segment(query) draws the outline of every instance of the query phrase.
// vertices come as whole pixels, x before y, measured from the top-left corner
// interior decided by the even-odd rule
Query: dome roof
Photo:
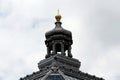
[[[45,36],[47,37],[45,38],[48,38],[53,35],[56,35],[61,34],[65,35],[69,37],[72,37],[72,33],[69,31],[61,27],[61,24],[63,23],[59,22],[54,23],[56,24],[56,27],[53,29],[47,32],[46,32]]]
[[[47,32],[46,32],[45,36],[47,37],[45,38],[48,38],[54,35],[61,35],[61,33],[64,37],[64,35],[70,38],[71,40],[72,36],[72,33],[69,31],[61,27],[61,23],[62,24],[60,21],[61,19],[61,15],[59,14],[59,10],[58,13],[55,17],[56,20],[55,25],[56,25],[55,28]]]

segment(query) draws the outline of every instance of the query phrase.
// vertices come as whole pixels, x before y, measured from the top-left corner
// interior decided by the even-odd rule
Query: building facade
[[[91,75],[87,73],[85,73],[80,70],[79,69],[81,65],[81,63],[78,59],[74,59],[71,52],[71,46],[73,43],[72,37],[72,33],[69,31],[65,29],[61,26],[63,24],[60,22],[61,16],[59,13],[54,17],[56,18],[55,27],[55,28],[47,32],[46,32],[45,36],[46,38],[45,42],[47,49],[47,53],[44,60],[41,60],[38,64],[39,71],[35,72],[34,72],[30,75],[25,76],[24,78],[20,78],[20,80],[105,80],[102,78],[100,78],[93,75]]]

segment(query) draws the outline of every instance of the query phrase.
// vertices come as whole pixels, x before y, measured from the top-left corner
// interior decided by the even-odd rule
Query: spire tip
[[[56,21],[59,22],[60,22],[61,18],[61,15],[59,14],[59,10],[58,8],[58,12],[56,16],[55,17]]]

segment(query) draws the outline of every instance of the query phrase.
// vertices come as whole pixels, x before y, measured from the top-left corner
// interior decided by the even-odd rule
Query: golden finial
[[[61,15],[59,13],[59,9],[58,12],[56,16],[55,15],[56,21],[58,21],[59,22],[61,18]]]

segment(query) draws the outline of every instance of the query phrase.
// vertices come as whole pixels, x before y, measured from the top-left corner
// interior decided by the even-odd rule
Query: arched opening
[[[58,43],[56,45],[56,52],[57,54],[61,54],[61,45],[62,44]]]

